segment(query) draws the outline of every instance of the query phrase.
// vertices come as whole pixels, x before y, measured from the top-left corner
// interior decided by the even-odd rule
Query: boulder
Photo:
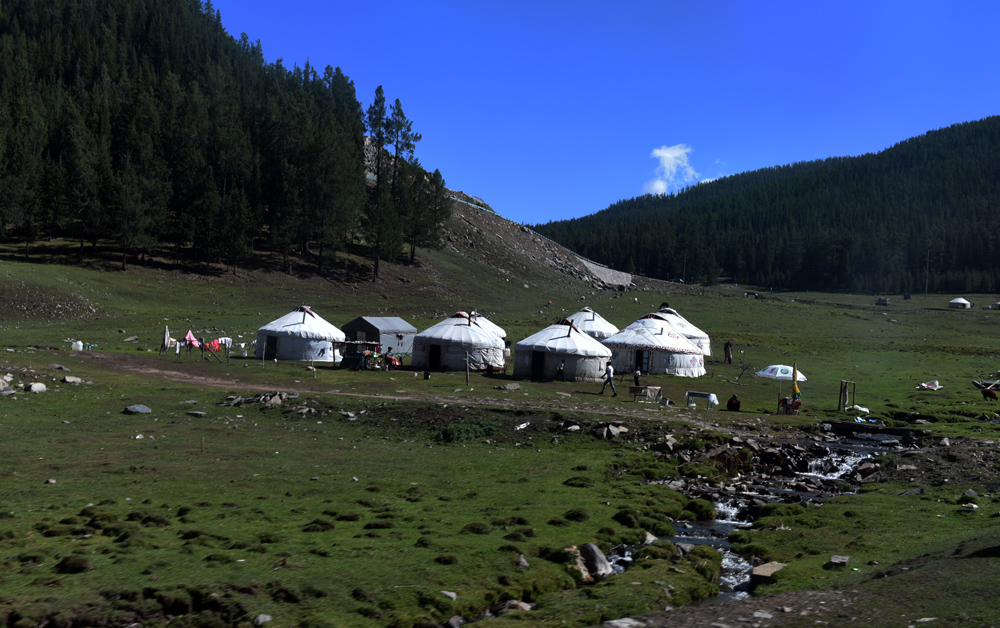
[[[81,378],[74,376],[70,376],[68,375],[63,378],[62,382],[66,383],[78,385],[83,383],[83,380]]]
[[[612,575],[614,571],[603,552],[594,543],[587,543],[580,547],[580,555],[587,570],[593,577],[604,577]]]
[[[39,393],[47,391],[45,384],[38,382],[34,382],[32,383],[26,384],[24,388],[25,392]]]
[[[129,406],[125,408],[124,413],[127,414],[146,414],[151,413],[151,409],[149,407],[142,404],[135,404]]]
[[[264,614],[260,614],[254,618],[252,622],[254,626],[258,628],[264,624],[273,620],[273,618],[269,615]]]

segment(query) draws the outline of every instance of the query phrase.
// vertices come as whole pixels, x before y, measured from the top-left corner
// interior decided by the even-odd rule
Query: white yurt
[[[428,370],[464,370],[466,366],[466,358],[468,354],[470,370],[478,371],[485,370],[490,366],[501,370],[504,365],[504,341],[472,320],[466,312],[459,312],[417,334],[413,341],[413,353],[411,363],[414,368]]]
[[[327,362],[339,363],[342,358],[338,346],[346,340],[344,332],[320,317],[307,306],[301,306],[288,314],[258,329],[255,354],[258,359],[268,359]]]
[[[961,297],[959,297],[954,299],[949,302],[949,307],[953,308],[964,309],[970,309],[972,306],[971,302]]]
[[[600,340],[611,336],[619,332],[619,328],[612,324],[595,312],[589,307],[584,307],[583,309],[566,318],[578,327],[579,330],[593,338]]]
[[[612,351],[598,341],[584,333],[568,320],[562,320],[516,343],[514,347],[514,376],[538,380],[555,378],[559,366],[564,360],[563,376],[566,381],[587,382],[596,382],[602,379],[606,363],[610,360]]]
[[[711,356],[711,344],[709,335],[693,325],[672,308],[662,308],[656,312],[645,316],[632,323],[656,327],[665,322],[702,350],[703,355],[707,357]]]
[[[687,377],[697,377],[706,374],[703,351],[670,326],[657,327],[633,324],[601,342],[612,351],[611,363],[617,372],[634,372],[637,367],[644,373],[655,374],[669,374]]]

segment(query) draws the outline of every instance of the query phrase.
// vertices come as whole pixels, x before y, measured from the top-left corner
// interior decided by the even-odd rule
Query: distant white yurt
[[[963,298],[959,297],[954,299],[949,302],[949,307],[953,308],[964,309],[970,309],[972,306],[971,302]]]
[[[643,324],[649,326],[660,326],[662,321],[664,321],[702,350],[703,356],[711,356],[711,344],[709,336],[704,332],[689,322],[672,308],[662,308],[656,312],[645,316],[637,320],[634,324]]]
[[[566,381],[585,382],[596,382],[602,379],[606,363],[610,360],[612,352],[597,340],[584,333],[568,320],[562,320],[518,342],[514,347],[514,361],[513,376],[534,379],[554,379],[560,364],[564,362],[563,375]]]
[[[412,366],[417,369],[434,370],[465,370],[467,355],[470,369],[477,371],[486,370],[490,366],[501,370],[504,365],[504,341],[492,332],[486,330],[473,320],[464,312],[459,312],[419,333],[414,337],[413,346]]]
[[[339,363],[341,359],[339,345],[347,339],[342,331],[319,316],[307,306],[301,306],[288,314],[262,327],[258,330],[255,354],[258,359],[268,359],[327,362]]]
[[[595,312],[589,307],[584,307],[583,309],[566,318],[578,327],[579,330],[593,338],[600,340],[611,336],[619,332],[619,328],[612,324]]]
[[[488,332],[492,333],[502,340],[506,340],[506,331],[476,311],[471,312],[471,320]]]
[[[611,363],[618,372],[634,372],[638,367],[643,373],[658,374],[669,374],[687,377],[697,377],[706,374],[703,351],[670,326],[656,327],[633,324],[601,342],[612,351]]]

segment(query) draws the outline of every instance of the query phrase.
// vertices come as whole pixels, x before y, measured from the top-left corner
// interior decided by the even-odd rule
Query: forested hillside
[[[23,242],[25,256],[38,238],[68,237],[79,241],[81,262],[98,243],[117,247],[124,268],[130,256],[166,246],[178,257],[199,261],[222,261],[236,267],[262,248],[281,253],[309,253],[322,273],[325,257],[351,237],[365,244],[374,260],[396,258],[406,242],[413,246],[436,246],[435,232],[446,213],[442,206],[444,182],[439,173],[427,174],[413,155],[418,135],[397,101],[387,107],[381,87],[366,115],[355,93],[354,83],[338,68],[285,67],[281,60],[266,63],[260,43],[228,35],[210,1],[186,0],[6,0],[0,4],[0,240]],[[367,186],[365,167],[365,132],[377,128],[378,141],[370,150],[386,168],[379,176],[397,175],[391,187],[381,179]]]
[[[536,230],[585,256],[619,269],[660,278],[679,278],[710,283],[725,275],[738,282],[780,288],[882,292],[923,291],[928,267],[930,291],[996,291],[1000,286],[1000,117],[995,116],[980,121],[956,125],[901,142],[880,153],[847,158],[833,158],[753,171],[694,186],[676,195],[639,197],[619,202],[591,216],[536,226]]]

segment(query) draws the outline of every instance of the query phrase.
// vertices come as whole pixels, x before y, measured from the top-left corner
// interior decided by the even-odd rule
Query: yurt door
[[[441,369],[441,360],[442,346],[438,344],[431,344],[429,347],[429,365],[431,369]]]
[[[635,368],[645,373],[649,372],[649,350],[635,350]]]
[[[533,351],[531,359],[531,379],[536,380],[541,380],[544,376],[545,356],[545,352],[537,351]]]
[[[278,336],[269,335],[265,337],[265,342],[264,359],[275,359],[277,356],[277,348]]]

